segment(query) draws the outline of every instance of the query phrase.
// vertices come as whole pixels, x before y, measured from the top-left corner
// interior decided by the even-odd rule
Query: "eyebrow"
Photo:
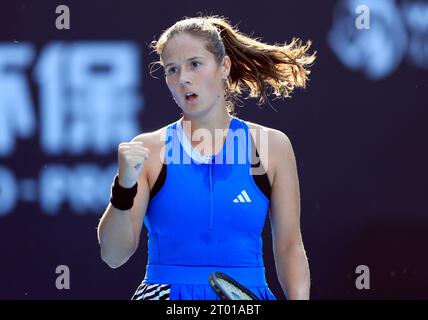
[[[202,59],[205,57],[199,56],[194,56],[196,57],[192,57],[188,59],[186,60],[189,61],[200,59]],[[173,63],[172,62],[167,64],[163,67],[166,68],[171,65],[175,63]]]

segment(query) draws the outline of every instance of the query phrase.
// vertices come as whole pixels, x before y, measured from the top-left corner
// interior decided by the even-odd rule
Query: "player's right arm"
[[[147,167],[147,162],[150,152],[148,141],[145,134],[135,137],[131,142],[121,143],[118,147],[118,178],[120,186],[127,188],[131,188],[138,181],[138,187],[132,208],[128,210],[121,210],[114,207],[109,203],[100,220],[97,231],[98,239],[101,249],[101,258],[105,262],[112,268],[117,268],[127,262],[137,249],[143,222],[149,200],[150,190],[148,182]]]

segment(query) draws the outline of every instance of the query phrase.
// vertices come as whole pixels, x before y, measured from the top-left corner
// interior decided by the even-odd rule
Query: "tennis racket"
[[[237,281],[232,278],[221,272],[212,272],[209,276],[209,282],[211,286],[219,297],[223,300],[261,300],[248,289]]]

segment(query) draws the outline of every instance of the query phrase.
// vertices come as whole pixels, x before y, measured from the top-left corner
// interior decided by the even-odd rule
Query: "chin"
[[[190,106],[184,105],[186,106],[181,106],[180,108],[185,114],[193,116],[198,116],[206,113],[206,112],[210,109],[199,104],[194,106]]]
[[[198,117],[206,113],[207,110],[203,109],[194,109],[182,108],[181,110],[187,115],[193,117]]]
[[[180,107],[180,108],[185,114],[190,116],[197,117],[202,116],[206,114],[215,106],[215,102],[210,104],[211,105],[204,105],[199,101],[198,103],[192,106],[188,105],[185,101]]]

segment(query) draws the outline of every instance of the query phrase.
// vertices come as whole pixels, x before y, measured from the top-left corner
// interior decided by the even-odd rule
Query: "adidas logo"
[[[232,201],[235,203],[246,203],[251,202],[251,200],[246,191],[244,190],[242,190],[240,194]]]

